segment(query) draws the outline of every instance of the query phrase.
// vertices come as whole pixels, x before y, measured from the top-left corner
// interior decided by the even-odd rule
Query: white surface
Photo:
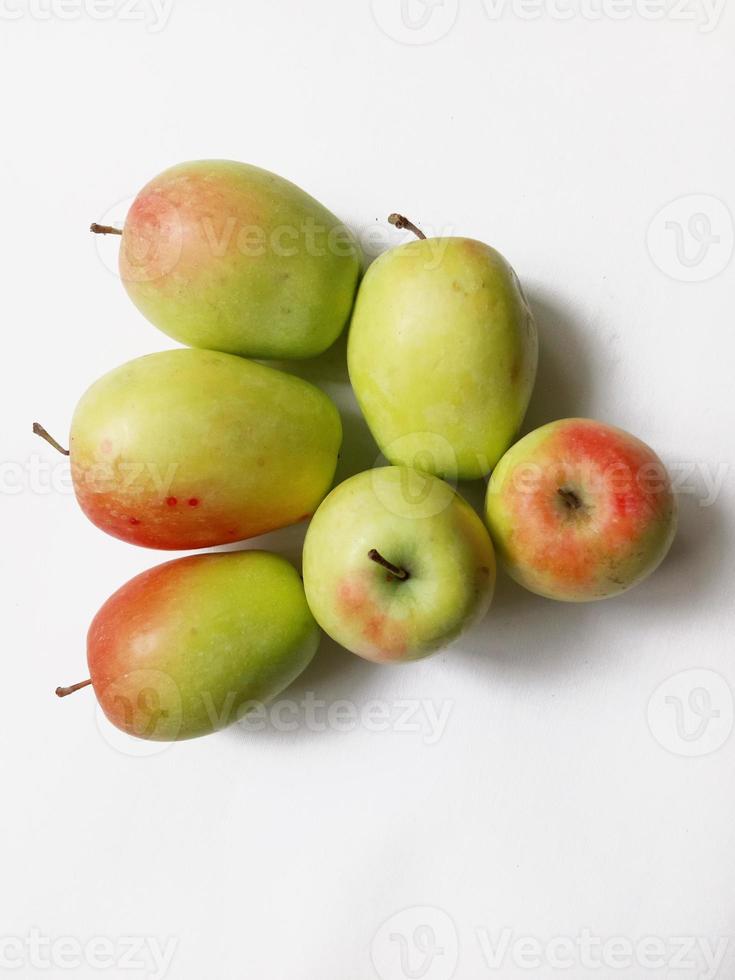
[[[161,31],[123,16],[119,0],[82,14],[72,1],[7,2],[0,18],[3,101],[3,486],[2,885],[0,933],[5,937],[73,940],[53,952],[2,944],[5,960],[23,957],[15,975],[98,976],[100,968],[75,964],[74,944],[105,937],[115,948],[106,976],[161,976],[150,967],[130,971],[119,957],[126,937],[177,944],[168,978],[295,980],[517,977],[694,978],[707,973],[700,946],[676,959],[677,936],[715,948],[733,932],[735,855],[732,714],[733,562],[732,210],[735,145],[730,114],[735,14],[726,10],[711,30],[702,30],[712,4],[691,0],[654,21],[658,3],[595,2],[542,7],[527,3],[492,19],[498,4],[447,0],[416,30],[401,20],[398,0],[299,2],[177,0]],[[87,523],[63,482],[65,467],[29,431],[36,418],[64,440],[78,395],[100,374],[127,359],[173,345],[140,317],[98,255],[114,256],[116,241],[94,242],[86,229],[168,164],[200,157],[232,157],[268,167],[298,182],[362,232],[377,227],[387,244],[402,240],[384,225],[388,212],[399,208],[428,231],[464,234],[490,241],[511,259],[530,293],[542,334],[542,364],[528,425],[572,414],[592,415],[628,428],[652,444],[687,482],[679,539],[667,564],[644,586],[617,601],[576,609],[535,598],[501,579],[493,612],[459,647],[413,667],[373,667],[328,645],[287,697],[385,704],[394,721],[388,731],[318,729],[303,712],[296,731],[230,732],[149,754],[98,726],[91,691],[59,703],[53,687],[85,677],[85,628],[101,602],[128,577],[166,557],[109,539]],[[357,447],[342,468],[373,463],[375,451],[353,413],[346,422]],[[339,356],[307,370],[332,392],[342,387]],[[562,941],[524,962],[514,940]],[[405,699],[423,702],[410,732],[395,723]],[[450,716],[441,737],[433,737],[426,703]],[[483,956],[504,932],[511,945],[495,967]],[[268,541],[297,558],[301,530]],[[690,233],[703,230],[702,213],[719,240],[702,249]],[[637,966],[625,946],[656,936]],[[721,979],[735,971],[735,939],[725,948]],[[722,480],[715,502],[705,507],[706,479]],[[156,20],[151,0],[139,0],[133,10]],[[603,955],[595,941],[622,940]],[[676,257],[677,222],[687,250]]]

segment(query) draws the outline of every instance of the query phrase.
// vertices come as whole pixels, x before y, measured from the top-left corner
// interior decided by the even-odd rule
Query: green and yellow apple
[[[514,270],[497,251],[478,241],[462,238],[432,238],[407,243],[380,256],[370,267],[361,284],[349,332],[348,349],[349,374],[359,404],[376,442],[390,463],[412,466],[445,478],[474,479],[486,475],[509,446],[520,427],[528,405],[536,375],[538,344],[534,321]]]
[[[138,309],[165,334],[191,346],[262,358],[307,358],[323,352],[335,341],[347,323],[352,308],[361,264],[359,247],[344,225],[326,208],[295,185],[266,170],[233,161],[209,160],[179,164],[156,177],[139,192],[125,221],[120,254],[120,274],[126,289]]]
[[[486,518],[502,563],[515,580],[533,592],[552,599],[577,602],[607,598],[621,593],[641,582],[660,564],[670,548],[676,531],[677,504],[666,469],[653,450],[633,436],[614,427],[586,419],[569,419],[549,423],[524,437],[506,453],[494,471],[487,490]]]
[[[103,376],[84,394],[73,416],[70,444],[73,483],[80,506],[95,525],[124,541],[152,548],[183,550],[235,542],[304,520],[312,514],[332,484],[341,442],[341,422],[337,409],[325,394],[305,381],[263,365],[220,352],[180,349],[140,357]]]
[[[277,696],[305,669],[317,650],[320,632],[307,605],[301,581],[296,569],[283,558],[260,550],[193,556],[169,562],[142,573],[118,590],[98,611],[88,632],[88,665],[95,694],[107,718],[125,733],[154,741],[182,740],[211,733],[239,719],[252,702],[262,704]],[[88,685],[89,681],[56,690],[61,697]]]
[[[303,573],[307,599],[317,621],[336,642],[367,660],[384,663],[417,660],[447,644],[488,610],[494,589],[495,563],[491,540],[476,513],[448,484],[432,476],[407,467],[387,467],[357,474],[334,489],[320,506],[307,531],[303,556]]]

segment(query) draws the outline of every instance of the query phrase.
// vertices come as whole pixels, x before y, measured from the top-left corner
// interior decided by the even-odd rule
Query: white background
[[[549,7],[448,0],[434,8],[371,0],[176,0],[162,25],[150,0],[92,8],[2,0],[0,22],[2,82],[3,529],[2,834],[0,936],[76,940],[133,938],[178,943],[168,976],[177,980],[371,980],[587,977],[695,978],[706,970],[701,954],[676,968],[676,936],[713,945],[735,933],[735,843],[732,722],[733,652],[733,235],[735,151],[731,113],[735,11],[709,23],[708,4],[692,0],[654,21],[657,3],[589,0],[564,20]],[[681,530],[669,560],[648,583],[618,600],[578,608],[535,598],[501,577],[491,615],[456,647],[415,666],[373,667],[327,643],[287,697],[386,704],[394,723],[383,733],[361,724],[346,732],[301,721],[295,731],[229,732],[151,754],[98,723],[91,690],[58,702],[53,688],[85,677],[85,629],[101,602],[130,576],[170,556],[133,548],[99,533],[82,515],[64,482],[65,464],[30,434],[38,418],[63,441],[79,394],[99,375],[130,358],[173,345],[138,315],[111,271],[118,242],[92,240],[88,223],[116,214],[149,178],[172,163],[204,157],[237,158],[272,169],[303,186],[363,234],[377,231],[386,246],[405,237],[385,225],[387,213],[399,209],[432,232],[471,235],[499,247],[520,273],[538,317],[543,361],[527,427],[570,414],[597,417],[631,430],[654,446],[682,479]],[[342,348],[302,370],[339,398],[349,438],[341,475],[373,464],[377,454],[345,391]],[[553,968],[586,930],[599,940],[659,937],[665,959],[624,969],[609,950],[597,968],[577,951],[569,970]],[[4,963],[19,962],[15,975],[149,977],[154,970],[64,965],[59,953],[3,944]],[[505,935],[567,940],[525,966],[512,947],[494,970],[482,952]],[[396,724],[402,699],[427,701],[450,719],[436,739],[423,703],[408,726]],[[266,541],[297,560],[303,528]],[[735,969],[735,938],[717,976],[729,979]],[[482,485],[466,490],[479,503]]]

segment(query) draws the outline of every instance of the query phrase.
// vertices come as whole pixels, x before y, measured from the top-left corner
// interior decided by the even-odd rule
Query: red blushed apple
[[[677,505],[666,469],[654,452],[635,437],[611,426],[591,420],[569,419],[549,423],[524,437],[506,453],[494,471],[488,487],[485,515],[502,563],[515,580],[536,594],[563,601],[590,601],[618,595],[637,584],[654,571],[669,550],[676,531]]]
[[[351,652],[376,663],[400,663],[420,659],[449,644],[489,610],[495,583],[495,561],[491,539],[476,512],[446,482],[408,467],[383,467],[357,474],[335,488],[320,506],[308,529],[303,549],[303,580],[308,603],[319,625],[331,638]]]

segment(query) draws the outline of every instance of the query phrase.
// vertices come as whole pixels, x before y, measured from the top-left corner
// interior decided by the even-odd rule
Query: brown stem
[[[122,235],[123,231],[115,227],[96,223],[92,223],[90,227],[90,231],[95,234],[100,234],[105,235],[109,234],[118,235]]]
[[[407,581],[410,577],[410,573],[405,569],[395,565],[386,559],[375,549],[371,549],[368,553],[368,558],[384,568],[399,581]]]
[[[566,488],[559,488],[558,493],[569,510],[576,511],[582,507],[582,502],[575,492]]]
[[[389,223],[393,225],[400,230],[408,230],[415,234],[420,240],[426,240],[426,235],[412,222],[404,216],[397,213],[392,213],[388,219]]]
[[[91,678],[84,681],[67,687],[57,687],[55,693],[60,698],[66,697],[92,684]]]
[[[33,433],[41,437],[54,448],[65,456],[70,456],[70,450],[63,448],[39,423],[35,422],[33,424]]]

